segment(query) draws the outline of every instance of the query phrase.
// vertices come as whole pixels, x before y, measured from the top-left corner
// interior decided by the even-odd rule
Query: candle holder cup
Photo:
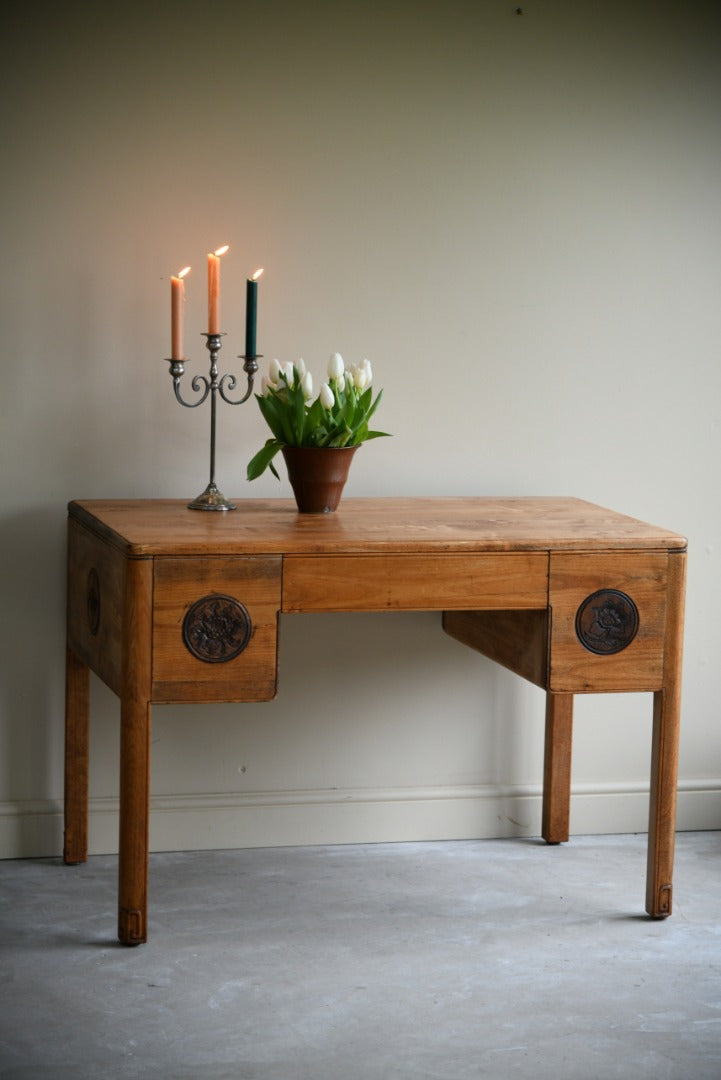
[[[236,505],[227,500],[216,484],[215,471],[216,415],[218,396],[229,405],[240,405],[247,401],[253,392],[254,378],[258,370],[259,355],[246,355],[238,358],[244,360],[243,369],[247,378],[246,390],[242,397],[235,399],[229,396],[236,388],[238,381],[234,374],[227,373],[219,377],[218,358],[224,334],[208,332],[204,334],[210,355],[210,370],[208,376],[195,375],[191,382],[192,391],[199,395],[196,400],[186,401],[181,392],[181,381],[185,371],[185,364],[190,362],[187,358],[168,360],[175,396],[180,405],[187,408],[197,408],[210,397],[210,472],[209,483],[203,492],[187,505],[190,509],[214,511],[224,511],[236,509]]]

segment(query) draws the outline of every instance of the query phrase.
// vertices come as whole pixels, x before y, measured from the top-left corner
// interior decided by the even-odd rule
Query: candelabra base
[[[204,492],[188,504],[188,508],[196,510],[219,511],[233,510],[237,508],[236,505],[228,501],[223,494],[217,487],[214,482],[209,483]]]

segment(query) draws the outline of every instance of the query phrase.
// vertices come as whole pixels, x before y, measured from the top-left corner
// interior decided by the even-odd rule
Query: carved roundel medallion
[[[205,663],[222,663],[233,659],[245,649],[249,642],[252,630],[252,623],[246,607],[235,598],[220,594],[211,594],[196,601],[188,610],[183,621],[182,633],[184,643],[192,655]]]
[[[610,655],[620,652],[628,646],[636,635],[639,624],[638,610],[634,602],[627,594],[615,589],[602,589],[588,596],[579,607],[576,616],[576,634],[582,645],[591,652],[600,655]]]

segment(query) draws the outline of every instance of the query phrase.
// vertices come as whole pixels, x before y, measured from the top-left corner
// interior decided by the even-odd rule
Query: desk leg
[[[75,864],[87,861],[88,837],[89,732],[89,668],[68,648],[66,655],[65,749],[64,795],[65,817],[63,859],[66,864]]]
[[[669,575],[666,636],[664,655],[664,687],[654,694],[648,846],[646,909],[651,917],[664,918],[672,913],[672,884],[675,838],[676,800],[680,726],[681,681],[686,558],[685,552],[674,552],[669,554]]]
[[[118,938],[126,945],[136,945],[147,941],[150,764],[152,609],[152,560],[128,560],[125,581],[121,714],[119,850]]]
[[[542,836],[550,844],[557,844],[569,840],[573,710],[573,695],[566,693],[553,693],[549,691],[546,696],[546,712],[542,823]]]
[[[119,854],[118,935],[120,942],[131,946],[147,941],[147,895],[148,889],[150,730],[151,708],[149,703],[122,701],[121,706],[120,808]]]
[[[678,750],[678,712],[669,699],[667,692],[662,690],[654,694],[651,780],[649,825],[646,910],[650,916],[662,918],[667,917],[672,912],[672,880],[675,842],[676,789]]]

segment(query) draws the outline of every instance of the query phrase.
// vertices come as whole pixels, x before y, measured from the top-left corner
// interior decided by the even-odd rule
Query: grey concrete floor
[[[643,913],[646,836],[579,836],[559,848],[528,839],[162,854],[150,857],[150,942],[134,949],[115,944],[116,858],[95,857],[82,867],[65,867],[55,858],[0,863],[0,1076],[5,1080],[389,1080],[465,1080],[471,1078],[582,1080],[721,1080],[721,832],[678,834],[673,916],[651,921]]]

